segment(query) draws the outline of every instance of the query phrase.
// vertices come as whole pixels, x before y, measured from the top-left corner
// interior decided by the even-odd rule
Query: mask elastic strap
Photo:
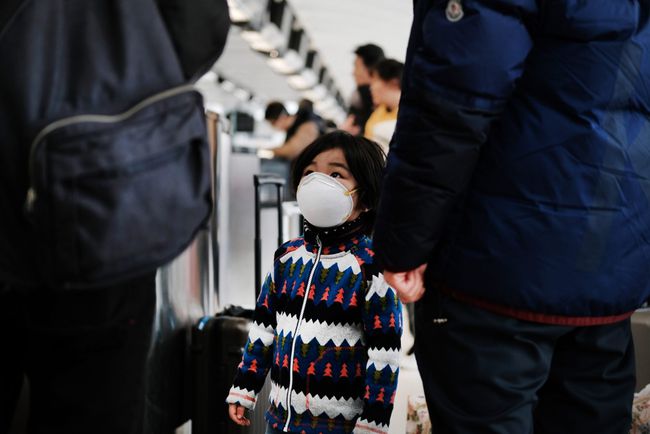
[[[355,188],[355,189],[348,191],[347,191],[343,194],[346,196],[350,196],[359,190],[357,189],[359,188]]]

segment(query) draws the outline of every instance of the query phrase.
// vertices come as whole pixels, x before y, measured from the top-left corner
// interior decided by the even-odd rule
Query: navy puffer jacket
[[[374,241],[379,260],[387,270],[402,271],[429,261],[428,287],[441,283],[457,293],[512,309],[572,317],[599,317],[617,315],[636,309],[650,294],[650,2],[635,0],[461,0],[463,16],[456,22],[446,0],[416,0],[397,127],[392,143]]]

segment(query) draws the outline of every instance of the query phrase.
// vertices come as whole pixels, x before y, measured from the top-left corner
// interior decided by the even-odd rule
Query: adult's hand
[[[384,271],[384,278],[389,285],[395,289],[400,299],[404,303],[408,303],[417,301],[423,296],[425,291],[424,282],[424,273],[427,267],[426,263],[416,268],[403,272],[396,272]]]
[[[251,422],[249,419],[244,416],[245,412],[245,407],[238,404],[229,404],[229,417],[237,424],[241,426],[249,426]]]

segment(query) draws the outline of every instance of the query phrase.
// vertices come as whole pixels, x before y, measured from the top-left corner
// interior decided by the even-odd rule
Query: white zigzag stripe
[[[378,275],[373,275],[369,286],[371,286],[367,292],[365,299],[370,300],[373,294],[377,294],[380,297],[384,298],[389,291],[394,292],[393,288],[392,288],[386,283],[382,274]]]
[[[329,340],[332,340],[336,346],[341,346],[345,340],[349,346],[355,346],[359,341],[364,342],[364,336],[362,324],[331,324],[314,320],[303,320],[300,326],[298,334],[304,343],[308,343],[314,339],[316,339],[320,345],[326,345]]]
[[[348,269],[352,269],[353,274],[361,274],[361,268],[355,256],[351,253],[347,253],[342,255],[343,254],[325,255],[321,256],[321,263],[324,268],[328,269],[334,266],[334,265],[338,265],[338,270],[342,272]]]
[[[281,403],[286,410],[286,391],[287,389],[281,386],[273,380],[269,378],[271,383],[271,390],[269,394],[269,404],[276,405],[276,406]]]
[[[238,402],[244,407],[251,410],[255,408],[256,400],[256,396],[255,392],[246,389],[242,389],[238,387],[232,386],[226,399],[226,403],[236,403]]]
[[[354,434],[388,434],[388,425],[378,424],[361,418],[357,420],[354,430]]]
[[[303,258],[303,263],[307,263],[311,258],[312,262],[315,258],[315,255],[308,253],[305,248],[303,244],[295,250],[286,253],[279,258],[280,262],[285,263],[292,259],[294,264],[299,258]]]
[[[370,348],[368,351],[368,357],[367,368],[374,364],[376,370],[381,370],[388,366],[390,367],[391,371],[396,372],[399,366],[400,351],[391,349],[389,350],[384,349]]]
[[[266,327],[254,321],[250,328],[249,335],[249,339],[253,342],[259,339],[263,344],[263,345],[268,346],[272,344],[274,337],[274,330],[272,326]]]
[[[284,312],[276,312],[276,332],[278,336],[281,335],[288,336],[289,334],[293,335],[298,320],[296,315],[290,315]]]
[[[331,324],[314,320],[303,320],[298,331],[298,335],[304,343],[309,343],[315,338],[320,345],[326,345],[329,340],[332,340],[336,346],[341,346],[344,341],[347,341],[348,345],[353,346],[360,342],[365,343],[363,328],[362,324]],[[297,317],[283,312],[276,315],[276,320],[277,324],[276,329],[277,334],[287,336],[294,333],[297,321]]]
[[[308,410],[314,415],[317,416],[325,412],[329,418],[334,418],[341,415],[347,420],[351,420],[361,414],[364,403],[362,399],[351,399],[321,397],[317,395],[298,393],[291,391],[291,404],[296,413],[301,414]],[[277,406],[281,404],[283,408],[286,408],[286,403],[287,389],[272,382],[271,395],[270,393],[272,403]]]
[[[353,254],[346,252],[329,255],[322,255],[320,263],[326,270],[337,264],[339,271],[344,271],[351,268],[354,274],[361,274],[361,268],[357,260]],[[285,263],[291,260],[294,264],[298,259],[302,258],[304,264],[309,262],[313,262],[315,258],[315,254],[308,252],[303,244],[302,246],[280,257],[280,262]]]

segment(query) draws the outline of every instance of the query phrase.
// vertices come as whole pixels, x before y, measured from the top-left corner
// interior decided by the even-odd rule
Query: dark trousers
[[[144,397],[144,370],[151,337],[155,307],[155,280],[152,274],[126,283],[101,289],[63,291],[41,288],[28,292],[7,286],[0,286],[0,433],[5,434],[9,429],[24,376],[28,377],[30,388],[30,401],[28,431],[34,434],[54,433],[77,434],[128,434],[141,432]]]
[[[630,430],[632,401],[635,385],[634,353],[629,320],[610,325],[583,327],[564,327],[522,321],[492,313],[445,296],[437,297],[430,295],[416,306],[416,357],[423,382],[434,434],[481,434],[485,433],[514,434],[579,434],[583,433],[614,434],[627,434]],[[449,320],[444,324],[434,324],[432,319],[440,314]]]

